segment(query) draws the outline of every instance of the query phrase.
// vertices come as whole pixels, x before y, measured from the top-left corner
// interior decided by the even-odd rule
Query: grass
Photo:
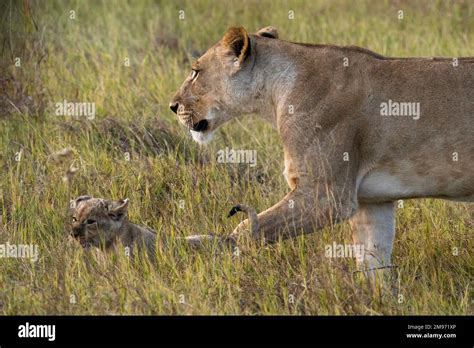
[[[0,314],[337,314],[473,314],[474,241],[472,237],[474,214],[472,205],[435,200],[406,201],[397,213],[397,233],[393,259],[398,295],[375,295],[356,273],[353,259],[329,259],[324,256],[325,244],[352,242],[348,224],[344,223],[320,232],[266,247],[256,243],[247,245],[239,256],[217,250],[195,252],[180,244],[177,237],[206,232],[230,233],[241,217],[225,218],[230,206],[241,201],[261,211],[277,202],[288,190],[282,177],[283,157],[277,134],[264,122],[249,116],[224,126],[210,146],[200,147],[190,140],[166,105],[189,71],[189,58],[194,51],[201,52],[219,39],[229,25],[242,25],[252,32],[268,24],[278,28],[283,39],[309,42],[359,45],[389,56],[474,56],[474,7],[471,1],[259,1],[139,1],[47,1],[1,2],[2,42],[0,114],[0,243],[38,244],[40,260],[5,258],[0,260]],[[156,266],[143,259],[129,260],[122,254],[87,253],[67,239],[69,219],[67,212],[69,199],[86,193],[97,197],[130,199],[130,221],[152,227],[171,244],[159,248]],[[54,116],[54,104],[63,100],[96,103],[96,119]],[[224,147],[258,150],[257,166],[216,163],[216,152]],[[69,157],[55,161],[53,154],[67,147],[74,149]],[[63,179],[71,165],[79,169],[71,181]],[[21,67],[14,67],[15,57],[21,57]],[[288,20],[289,10],[294,11],[295,20]],[[184,10],[185,20],[178,19],[180,10]],[[403,10],[404,19],[398,20],[398,10]],[[76,19],[68,18],[74,9]],[[14,160],[21,151],[21,160]]]

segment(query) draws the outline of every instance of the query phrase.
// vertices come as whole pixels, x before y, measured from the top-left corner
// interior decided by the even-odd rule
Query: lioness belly
[[[474,201],[474,179],[471,173],[465,173],[453,170],[445,175],[438,175],[437,171],[422,173],[415,171],[411,171],[404,166],[404,170],[394,172],[383,168],[371,171],[362,178],[358,190],[358,199],[362,202],[378,202],[412,198],[433,197],[464,201]]]

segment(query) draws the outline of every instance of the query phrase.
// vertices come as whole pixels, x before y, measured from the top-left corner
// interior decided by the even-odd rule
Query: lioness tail
[[[239,204],[238,204],[231,209],[228,215],[228,217],[235,215],[238,211],[247,213],[250,224],[251,235],[254,239],[257,236],[259,227],[258,219],[256,211],[251,207],[245,205]]]

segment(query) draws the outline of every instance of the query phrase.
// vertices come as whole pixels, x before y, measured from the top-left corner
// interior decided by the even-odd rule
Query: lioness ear
[[[261,29],[256,33],[258,36],[270,38],[277,39],[280,37],[276,28],[271,26],[269,26]]]
[[[233,58],[233,62],[236,67],[240,67],[240,66],[248,55],[249,51],[249,38],[246,30],[242,27],[232,27],[227,30],[221,42],[224,48]]]

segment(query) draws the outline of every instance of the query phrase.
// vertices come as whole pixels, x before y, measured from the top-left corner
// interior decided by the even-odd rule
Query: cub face
[[[82,196],[70,201],[70,208],[72,217],[71,236],[75,239],[80,242],[83,247],[87,248],[92,246],[99,247],[103,246],[106,248],[111,246],[117,237],[120,230],[127,219],[128,199],[116,201],[109,201],[99,198],[95,198],[87,196]]]
[[[203,143],[208,142],[217,128],[236,116],[255,112],[255,100],[258,93],[256,73],[252,68],[255,59],[251,44],[251,39],[244,28],[240,27],[229,28],[221,40],[193,63],[191,72],[170,102],[170,109],[178,115],[178,119],[190,132],[195,141]],[[257,35],[276,38],[276,31],[271,33],[267,30],[262,29]]]

